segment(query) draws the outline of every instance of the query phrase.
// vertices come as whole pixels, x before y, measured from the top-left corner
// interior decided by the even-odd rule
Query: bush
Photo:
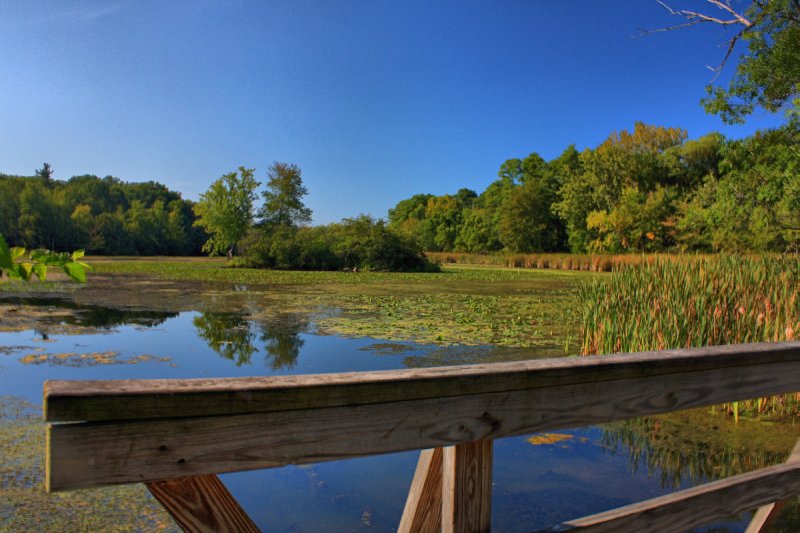
[[[414,242],[393,232],[380,220],[376,221],[370,217],[362,216],[323,226],[305,227],[268,226],[250,231],[238,245],[244,259],[240,264],[253,267],[299,270],[357,270],[380,271],[438,271],[438,266],[428,261]]]

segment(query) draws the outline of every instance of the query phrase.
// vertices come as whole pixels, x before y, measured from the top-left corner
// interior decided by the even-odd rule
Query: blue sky
[[[597,145],[613,130],[630,129],[635,121],[686,128],[692,138],[715,130],[737,138],[782,122],[782,117],[759,113],[744,126],[727,127],[716,117],[706,115],[698,103],[712,74],[705,66],[718,64],[725,52],[719,45],[731,34],[713,25],[631,39],[638,29],[675,23],[654,0],[403,1],[361,0],[213,1],[64,1],[0,0],[0,172],[29,175],[46,160],[53,166],[57,180],[80,174],[113,175],[127,181],[157,180],[195,200],[216,178],[242,165],[256,169],[260,182],[274,159],[300,165],[316,224],[366,212],[381,218],[398,201],[417,193],[449,194],[464,186],[480,192],[493,180],[502,161],[536,152],[550,160],[573,142],[580,149]],[[677,0],[676,5],[704,6],[702,0]],[[732,73],[735,63],[730,63],[720,82]]]

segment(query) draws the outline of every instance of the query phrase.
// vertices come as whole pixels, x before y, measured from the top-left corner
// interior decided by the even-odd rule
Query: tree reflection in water
[[[260,338],[264,345],[266,351],[265,360],[265,365],[275,370],[283,368],[290,369],[295,366],[302,347],[305,341],[299,337],[306,327],[306,322],[296,315],[290,314],[279,314],[274,320],[260,324],[261,332]]]
[[[244,314],[236,313],[224,313],[204,312],[193,318],[193,323],[197,330],[199,336],[206,341],[209,347],[225,359],[234,361],[237,366],[251,363],[252,355],[259,350],[252,344],[255,337],[251,330],[250,323]]]
[[[202,312],[192,320],[199,336],[207,342],[208,346],[222,357],[232,361],[238,366],[251,364],[253,354],[260,351],[254,343],[258,339],[263,345],[265,356],[264,365],[274,370],[290,369],[295,366],[304,342],[299,336],[306,328],[305,320],[293,314],[280,314],[260,324],[252,323],[245,314],[238,313]],[[253,329],[259,329],[258,335]]]
[[[659,475],[662,488],[678,489],[684,482],[696,484],[715,479],[725,478],[783,462],[800,435],[800,428],[795,428],[788,424],[766,424],[748,419],[737,424],[725,416],[712,414],[705,410],[692,410],[665,415],[632,419],[603,425],[602,447],[613,453],[629,453],[631,470],[636,473],[640,468],[646,468],[649,476]]]

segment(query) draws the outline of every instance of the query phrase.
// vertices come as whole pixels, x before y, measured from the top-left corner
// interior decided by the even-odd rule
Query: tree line
[[[570,252],[751,251],[797,251],[800,246],[800,128],[797,121],[789,120],[784,126],[738,140],[729,140],[716,132],[690,141],[685,130],[637,123],[631,131],[614,132],[598,146],[579,151],[572,144],[557,157],[547,162],[535,152],[522,159],[509,159],[500,166],[497,179],[480,194],[465,187],[454,194],[441,195],[419,194],[399,202],[389,213],[389,228],[418,242],[423,249],[431,251],[491,252],[503,250],[514,252]]]
[[[0,175],[0,235],[4,236],[10,246],[19,246],[31,249],[42,248],[59,251],[82,249],[94,254],[119,255],[198,255],[207,237],[203,229],[195,225],[194,202],[182,199],[180,193],[168,189],[165,185],[151,181],[143,183],[128,183],[110,175],[103,178],[92,175],[75,176],[65,181],[53,180],[51,166],[45,163],[33,176]]]
[[[427,260],[415,240],[398,234],[388,228],[384,221],[363,215],[327,225],[310,226],[312,212],[303,202],[303,197],[309,192],[303,184],[301,170],[297,165],[283,162],[274,162],[268,169],[266,186],[260,195],[264,203],[257,208],[259,182],[255,178],[255,170],[242,167],[217,179],[201,197],[195,208],[198,219],[196,223],[207,231],[209,236],[202,249],[213,255],[225,252],[230,259],[239,254],[234,264],[253,267],[300,270],[345,270],[414,271],[437,270],[436,266]]]

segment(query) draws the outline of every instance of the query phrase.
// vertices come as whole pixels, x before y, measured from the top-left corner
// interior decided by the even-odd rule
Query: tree
[[[302,197],[309,193],[302,182],[301,171],[297,165],[275,161],[268,171],[268,178],[267,187],[263,194],[265,203],[258,215],[266,227],[282,226],[287,227],[294,227],[311,221],[312,211],[302,203]]]
[[[501,242],[512,252],[532,252],[555,251],[559,248],[559,235],[562,224],[552,213],[551,207],[555,199],[555,191],[543,177],[529,176],[522,185],[518,186],[513,195],[509,196],[501,207],[500,215],[499,234]]]
[[[52,178],[53,172],[52,168],[50,164],[45,162],[42,167],[43,168],[35,170],[35,175],[48,180]]]
[[[234,172],[224,175],[214,182],[207,191],[200,196],[200,200],[194,207],[197,218],[194,224],[205,229],[210,236],[201,249],[212,255],[228,250],[234,249],[236,244],[244,235],[253,222],[253,204],[257,197],[255,192],[260,184],[253,178],[255,169],[247,169],[241,166],[238,173]]]
[[[720,65],[712,70],[719,74],[739,41],[747,41],[747,50],[740,59],[734,76],[726,88],[710,84],[706,89],[709,96],[702,101],[707,112],[720,115],[726,123],[743,123],[746,116],[752,113],[757,106],[775,112],[783,108],[795,119],[800,111],[800,28],[800,0],[754,0],[745,11],[738,11],[732,7],[729,0],[705,0],[722,11],[713,15],[690,10],[674,9],[665,3],[657,0],[672,15],[684,18],[684,23],[642,32],[649,33],[678,29],[703,23],[710,23],[739,28],[737,32],[727,42],[727,51]]]

